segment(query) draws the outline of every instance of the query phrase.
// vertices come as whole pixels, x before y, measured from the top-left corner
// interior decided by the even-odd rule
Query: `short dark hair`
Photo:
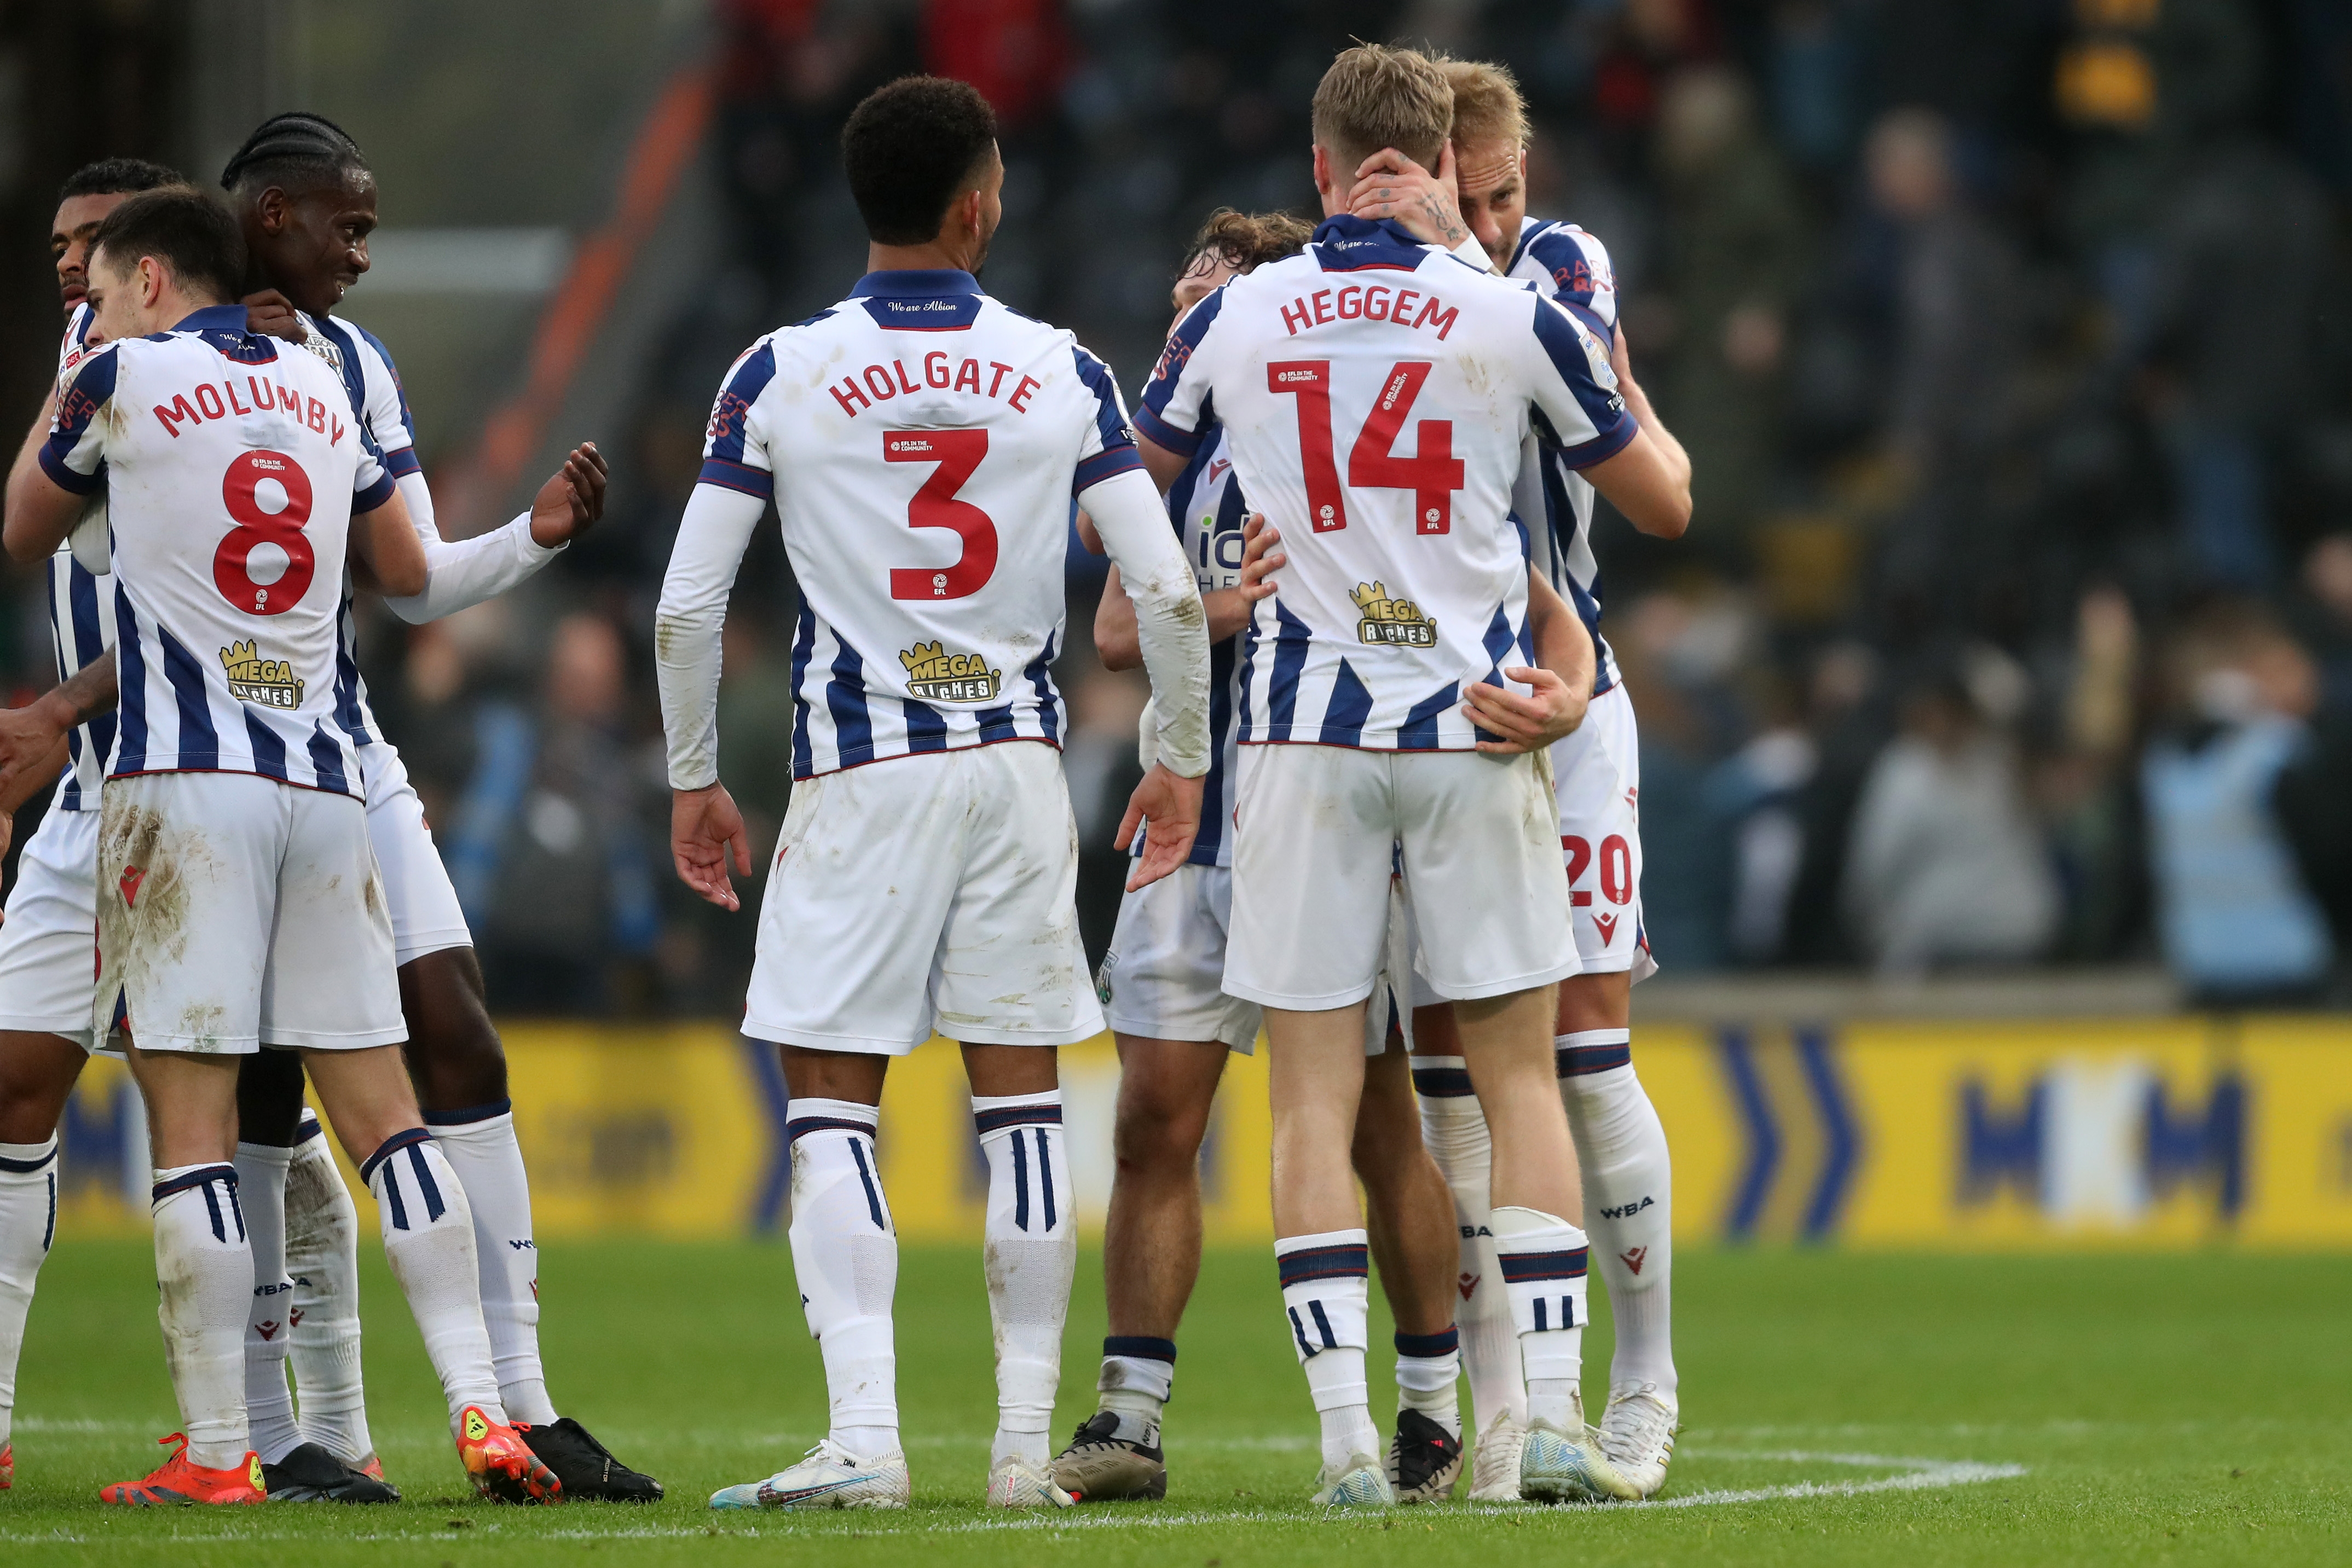
[[[119,272],[123,262],[150,255],[168,263],[184,292],[208,293],[221,302],[236,299],[245,270],[245,248],[238,223],[219,203],[193,187],[176,186],[136,194],[114,209],[100,225],[91,241],[91,253],[107,252],[110,263]]]
[[[992,108],[976,89],[960,80],[915,75],[892,81],[869,95],[852,111],[842,134],[845,167],[851,191],[872,241],[886,245],[919,245],[936,238],[950,203],[964,190],[995,142],[998,126]]]
[[[368,162],[354,139],[333,121],[309,111],[289,111],[271,117],[256,129],[225,165],[219,180],[223,189],[243,195],[272,185],[295,193],[323,183],[338,183],[351,172],[370,172]]]
[[[142,193],[186,183],[177,172],[163,165],[135,158],[115,157],[96,161],[79,169],[64,182],[59,193],[59,202],[86,195]]]

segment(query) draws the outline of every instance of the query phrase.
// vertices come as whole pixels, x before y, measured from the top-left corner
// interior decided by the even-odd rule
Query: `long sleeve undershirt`
[[[541,547],[531,538],[530,513],[524,512],[501,528],[467,539],[448,542],[439,536],[430,493],[422,473],[411,473],[396,481],[425,550],[428,568],[427,584],[423,593],[404,598],[387,597],[386,603],[404,621],[417,625],[467,609],[507,591],[540,570],[566,547]]]

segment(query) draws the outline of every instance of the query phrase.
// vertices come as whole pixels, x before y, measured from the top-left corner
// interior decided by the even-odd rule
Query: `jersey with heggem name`
[[[1383,749],[1469,749],[1482,737],[1460,708],[1467,684],[1507,685],[1502,666],[1533,663],[1527,625],[1527,555],[1510,505],[1529,430],[1549,436],[1576,466],[1601,462],[1635,435],[1600,342],[1575,317],[1526,286],[1484,272],[1389,224],[1342,216],[1326,219],[1305,251],[1230,281],[1189,311],[1171,338],[1143,399],[1138,423],[1159,445],[1189,457],[1211,418],[1227,430],[1235,471],[1254,507],[1280,530],[1287,564],[1244,632],[1241,744],[1307,742]]]
[[[121,692],[109,777],[173,771],[244,771],[320,790],[356,795],[362,790],[352,740],[335,722],[336,621],[352,513],[376,508],[394,495],[394,481],[358,425],[341,379],[318,356],[247,330],[244,306],[198,309],[169,331],[105,345],[75,370],[39,461],[58,486],[83,496],[105,488],[110,510]]]
[[[700,481],[773,499],[802,599],[793,653],[794,777],[803,779],[880,759],[1023,738],[1059,745],[1063,720],[1051,670],[1065,632],[1064,562],[1072,496],[1141,464],[1110,373],[1067,332],[1013,313],[961,270],[904,270],[868,274],[838,306],[761,339],[730,368],[711,415]]]
[[[1600,631],[1602,594],[1590,534],[1596,495],[1591,484],[1549,444],[1539,443],[1542,489],[1549,528],[1532,530],[1532,559],[1542,567],[1563,599],[1574,606],[1594,642],[1596,657],[1595,696],[1613,688],[1620,677],[1613,653]],[[1523,217],[1517,250],[1505,272],[1510,278],[1526,281],[1572,311],[1604,345],[1612,344],[1619,313],[1616,284],[1607,250],[1596,237],[1571,224]]]
[[[1202,594],[1239,586],[1244,552],[1244,523],[1249,508],[1234,474],[1228,440],[1223,429],[1213,426],[1203,432],[1202,444],[1167,495],[1168,510]],[[1212,644],[1209,729],[1211,767],[1204,778],[1199,830],[1189,858],[1192,863],[1229,867],[1232,863],[1231,825],[1238,732],[1236,722],[1244,666],[1239,655],[1242,639],[1239,633]],[[1133,853],[1141,856],[1145,834],[1138,835]]]
[[[79,563],[69,543],[60,546],[47,563],[47,602],[58,681],[61,685],[115,644],[115,623],[111,577],[93,574]],[[114,714],[108,710],[68,732],[69,759],[52,800],[55,809],[69,811],[96,809],[115,729]],[[60,346],[57,387],[62,400],[75,371],[92,350],[87,346],[92,314],[86,304],[76,307]]]

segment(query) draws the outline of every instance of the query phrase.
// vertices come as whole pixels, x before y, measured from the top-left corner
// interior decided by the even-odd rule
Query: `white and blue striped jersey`
[[[1539,442],[1541,481],[1549,528],[1530,529],[1531,559],[1548,573],[1556,591],[1575,608],[1596,645],[1595,696],[1612,689],[1620,678],[1613,653],[1601,632],[1601,591],[1590,534],[1595,498],[1593,487],[1551,444]],[[1525,281],[1573,312],[1605,346],[1613,342],[1619,315],[1616,284],[1607,250],[1596,237],[1571,224],[1523,217],[1518,243],[1506,275]]]
[[[367,329],[330,316],[304,315],[300,318],[310,332],[310,349],[334,369],[341,380],[362,432],[394,482],[422,470],[415,451],[414,420],[389,350]],[[383,738],[369,705],[357,658],[352,583],[346,574],[336,622],[335,721],[357,745],[370,745]],[[427,544],[439,542],[433,518],[412,507],[412,520]]]
[[[77,367],[38,460],[58,486],[83,496],[105,488],[110,511],[121,692],[109,777],[167,771],[246,771],[308,788],[355,795],[362,791],[352,739],[337,723],[337,618],[352,514],[384,504],[395,485],[358,425],[342,380],[320,358],[247,331],[242,304],[196,310],[169,331],[105,345]]]
[[[700,482],[773,500],[802,598],[793,652],[794,777],[803,779],[884,758],[1027,738],[1059,745],[1064,716],[1050,669],[1065,634],[1064,554],[1073,495],[1141,464],[1110,373],[1066,331],[1020,316],[982,292],[971,274],[947,269],[870,273],[837,307],[760,339],[730,370],[710,417]]]
[[[1244,553],[1244,523],[1249,508],[1234,475],[1225,432],[1213,425],[1202,431],[1202,442],[1167,494],[1169,514],[1202,594],[1239,586]],[[1238,738],[1237,716],[1246,665],[1241,657],[1242,637],[1238,634],[1212,644],[1209,724],[1211,766],[1204,779],[1199,830],[1189,858],[1192,863],[1229,867],[1232,863],[1231,831]],[[1139,833],[1133,853],[1142,854],[1144,835]]]
[[[58,680],[61,685],[115,645],[115,623],[111,577],[92,574],[76,560],[69,544],[61,546],[47,564],[47,601]],[[96,808],[115,730],[114,714],[109,710],[77,727],[68,736],[69,760],[51,802],[55,809],[72,811]],[[79,366],[90,351],[87,344],[92,317],[89,306],[81,305],[72,313],[60,350],[57,386],[62,400]]]
[[[1470,749],[1481,737],[1460,707],[1465,684],[1506,685],[1503,665],[1533,663],[1527,626],[1527,554],[1511,503],[1528,432],[1548,435],[1576,466],[1605,460],[1634,437],[1602,345],[1582,322],[1524,284],[1499,278],[1389,224],[1341,216],[1325,220],[1306,251],[1231,280],[1191,310],[1171,337],[1138,413],[1139,426],[1163,448],[1192,456],[1212,420],[1226,429],[1235,471],[1254,507],[1280,529],[1287,562],[1277,593],[1259,601],[1244,635],[1240,743],[1307,742],[1383,749]]]

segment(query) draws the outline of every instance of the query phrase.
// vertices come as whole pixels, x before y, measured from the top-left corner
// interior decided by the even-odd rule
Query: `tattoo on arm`
[[[115,651],[109,648],[101,657],[82,667],[52,695],[71,707],[73,724],[79,725],[115,707],[120,694]]]
[[[1424,193],[1420,198],[1424,216],[1449,246],[1457,246],[1467,238],[1467,233],[1462,226],[1457,214],[1433,193]]]

